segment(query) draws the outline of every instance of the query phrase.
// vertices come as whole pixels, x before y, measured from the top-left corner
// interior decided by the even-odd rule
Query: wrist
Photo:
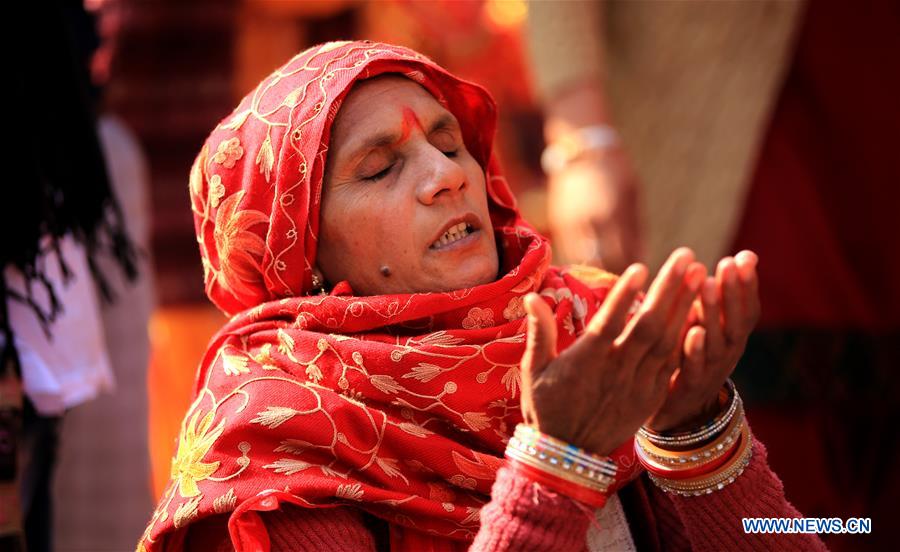
[[[602,507],[610,487],[615,481],[617,466],[610,458],[595,455],[552,437],[524,424],[519,424],[509,441],[505,454],[509,467],[518,473],[557,492],[594,507]]]

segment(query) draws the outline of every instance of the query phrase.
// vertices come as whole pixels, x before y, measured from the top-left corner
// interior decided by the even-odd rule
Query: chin
[[[495,258],[494,260],[480,263],[464,271],[456,271],[456,278],[446,280],[443,285],[447,288],[443,291],[448,291],[469,288],[487,284],[498,280],[498,264]]]

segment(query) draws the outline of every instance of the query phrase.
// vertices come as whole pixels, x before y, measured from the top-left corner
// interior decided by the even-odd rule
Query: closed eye
[[[380,180],[385,177],[389,174],[394,165],[392,164],[384,169],[370,176],[364,177],[363,176],[363,180],[370,181],[374,182]]]

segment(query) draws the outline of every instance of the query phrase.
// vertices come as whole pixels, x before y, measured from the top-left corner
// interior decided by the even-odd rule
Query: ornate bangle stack
[[[615,479],[617,466],[611,459],[594,455],[545,434],[525,424],[519,424],[509,442],[505,454],[512,468],[524,473],[530,478],[545,485],[558,492],[592,506],[601,507],[605,502],[608,489]]]
[[[721,413],[708,423],[693,431],[673,433],[658,433],[646,428],[640,428],[635,440],[635,449],[639,460],[647,471],[652,481],[664,491],[685,496],[698,496],[720,490],[732,482],[743,472],[750,460],[752,439],[745,418],[741,399],[730,379],[720,393]]]

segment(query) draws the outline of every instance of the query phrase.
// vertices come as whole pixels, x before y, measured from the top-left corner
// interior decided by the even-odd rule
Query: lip
[[[470,212],[457,217],[452,218],[442,225],[440,230],[434,235],[428,243],[427,249],[431,251],[442,251],[451,249],[458,245],[462,246],[469,242],[471,238],[475,237],[480,232],[481,226],[478,216]],[[442,247],[438,249],[431,247],[433,243],[441,238],[446,231],[459,223],[465,223],[472,227],[472,232],[466,237],[451,244]]]

